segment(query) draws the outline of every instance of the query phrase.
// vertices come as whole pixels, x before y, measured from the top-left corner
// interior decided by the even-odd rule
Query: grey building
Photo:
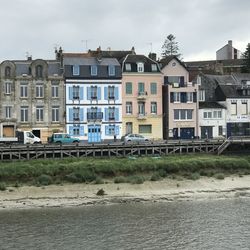
[[[5,60],[0,65],[0,86],[1,90],[0,95],[0,137],[6,136],[10,137],[15,135],[15,130],[27,130],[32,131],[37,136],[41,138],[42,142],[47,141],[47,136],[51,134],[54,131],[63,131],[65,126],[64,109],[64,92],[63,69],[61,63],[57,60],[46,60],[38,59],[34,60],[30,57],[26,60]]]

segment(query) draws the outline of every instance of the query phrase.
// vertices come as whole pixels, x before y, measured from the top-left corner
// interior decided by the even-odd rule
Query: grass
[[[10,162],[0,162],[0,183],[12,184],[14,186],[17,182],[18,185],[29,184],[47,185],[67,182],[74,183],[102,183],[102,178],[112,178],[115,183],[143,183],[146,179],[142,176],[148,176],[153,181],[166,177],[179,178],[187,178],[195,180],[203,176],[216,177],[217,173],[225,175],[235,174],[239,175],[250,174],[250,156],[225,156],[188,154],[190,155],[183,155],[163,157],[156,159],[152,157],[139,157],[134,159],[128,158],[83,158],[74,159],[70,158],[61,160],[41,160]]]

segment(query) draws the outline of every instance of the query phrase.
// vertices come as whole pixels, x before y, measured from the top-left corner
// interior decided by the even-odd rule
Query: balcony
[[[87,112],[87,120],[90,121],[101,121],[103,118],[103,112]]]
[[[138,92],[138,94],[137,99],[140,100],[145,100],[147,96],[147,92]]]
[[[138,113],[137,118],[139,120],[143,120],[147,119],[146,115],[147,117],[147,113]]]

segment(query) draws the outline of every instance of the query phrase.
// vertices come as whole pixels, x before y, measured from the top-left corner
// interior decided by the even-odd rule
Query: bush
[[[48,175],[42,174],[44,175],[40,175],[37,179],[38,184],[46,186],[51,184],[52,182],[52,177]]]
[[[3,182],[1,182],[0,185],[0,191],[5,191],[6,189],[6,184]]]
[[[65,176],[65,178],[66,180],[72,183],[79,183],[83,182],[82,179],[82,177],[75,173],[71,173]]]
[[[99,189],[96,194],[96,195],[101,196],[105,195],[105,191],[103,189]]]
[[[96,177],[95,184],[104,184],[104,180],[100,177],[98,177],[100,176]]]
[[[192,180],[196,180],[200,178],[200,174],[198,173],[193,173],[188,176],[188,178]]]
[[[166,171],[164,169],[160,169],[158,172],[158,174],[161,176],[159,177],[165,178],[167,175]]]
[[[119,176],[114,178],[114,183],[124,183],[128,182],[127,178],[123,176]]]
[[[140,184],[144,183],[145,180],[143,176],[132,176],[128,177],[128,179],[129,183],[134,184]]]
[[[153,181],[157,181],[161,179],[161,175],[160,177],[159,173],[155,173],[151,176],[150,180]]]
[[[221,180],[223,180],[225,177],[223,173],[219,173],[215,175],[215,178]]]

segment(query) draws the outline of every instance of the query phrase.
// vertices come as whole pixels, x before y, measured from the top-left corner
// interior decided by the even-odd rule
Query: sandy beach
[[[43,187],[25,186],[17,188],[12,187],[8,187],[6,191],[0,191],[0,209],[22,209],[33,208],[56,207],[69,207],[89,205],[122,203],[137,202],[166,202],[186,200],[219,199],[238,197],[246,197],[250,198],[250,175],[241,177],[235,176],[227,177],[223,180],[204,177],[197,180],[179,180],[166,179],[156,182],[148,181],[142,184],[132,184],[124,183],[120,184],[108,183],[99,185],[95,184],[75,184],[53,185]],[[106,192],[104,196],[95,195],[100,188]]]

